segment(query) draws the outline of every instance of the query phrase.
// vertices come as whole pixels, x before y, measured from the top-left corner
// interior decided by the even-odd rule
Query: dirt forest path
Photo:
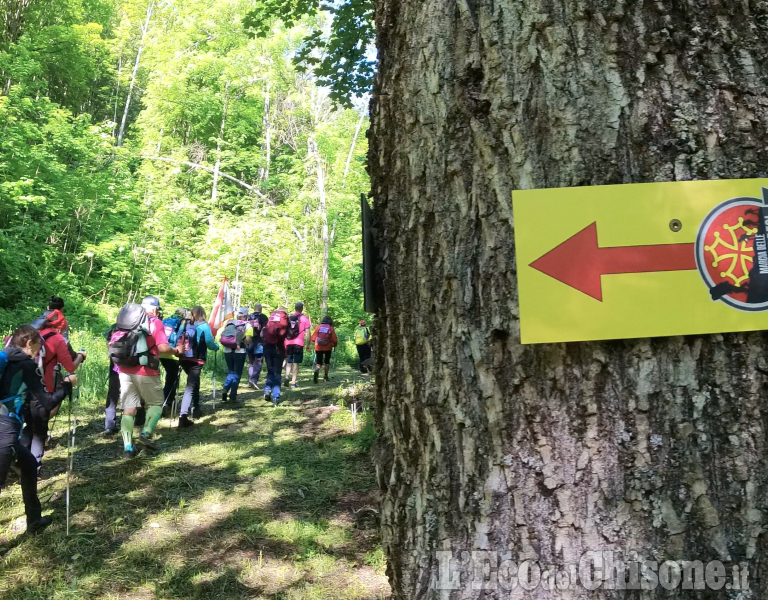
[[[66,409],[58,419],[55,439],[44,460],[44,477],[39,486],[45,513],[53,510],[54,524],[43,534],[31,539],[21,535],[25,524],[20,489],[12,476],[0,499],[0,598],[17,600],[46,599],[108,599],[161,600],[174,598],[306,600],[317,599],[375,600],[389,597],[383,557],[377,540],[374,482],[370,453],[374,435],[368,412],[360,416],[355,430],[348,406],[350,398],[369,398],[372,388],[349,369],[339,369],[330,383],[314,385],[308,368],[300,374],[299,388],[285,395],[286,401],[275,410],[260,393],[246,388],[241,395],[242,406],[220,405],[213,415],[209,399],[204,405],[207,414],[190,430],[171,429],[167,418],[158,426],[160,453],[124,461],[119,437],[104,437],[101,407],[80,407],[75,473],[71,483],[71,537],[65,536]],[[205,397],[210,399],[210,379]]]

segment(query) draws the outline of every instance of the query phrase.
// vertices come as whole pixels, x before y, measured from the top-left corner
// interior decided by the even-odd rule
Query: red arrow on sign
[[[694,243],[689,243],[601,248],[598,244],[596,223],[594,222],[529,265],[535,269],[597,300],[602,301],[601,275],[688,270],[696,270]]]

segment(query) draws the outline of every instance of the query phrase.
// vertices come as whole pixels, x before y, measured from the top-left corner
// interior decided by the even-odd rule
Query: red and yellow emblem
[[[704,220],[697,236],[696,249],[697,264],[701,275],[710,290],[713,300],[720,300],[733,308],[748,311],[759,311],[768,310],[768,281],[762,284],[764,274],[768,280],[768,263],[764,269],[765,273],[761,273],[760,257],[764,255],[757,250],[765,251],[765,228],[762,223],[764,205],[762,199],[745,197],[731,199],[714,208]]]

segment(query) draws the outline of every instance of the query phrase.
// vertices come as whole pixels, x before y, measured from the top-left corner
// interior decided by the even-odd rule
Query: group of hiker
[[[256,391],[264,362],[267,373],[263,391],[265,400],[279,406],[284,388],[294,389],[305,352],[314,347],[314,383],[318,383],[320,375],[328,382],[332,354],[339,341],[331,318],[327,315],[314,329],[302,303],[297,301],[292,314],[282,305],[267,315],[257,303],[252,310],[240,308],[214,332],[202,307],[180,308],[170,317],[163,320],[159,298],[149,295],[139,304],[129,303],[120,311],[116,323],[104,334],[110,358],[108,391],[105,412],[105,435],[121,433],[125,458],[135,457],[134,428],[140,428],[136,443],[151,452],[158,449],[152,435],[163,414],[176,405],[181,372],[186,373],[186,383],[180,403],[178,427],[185,430],[203,415],[200,403],[200,383],[202,370],[208,359],[208,352],[222,349],[228,372],[220,393],[223,402],[238,403],[238,391],[246,363],[248,367],[248,385]],[[53,295],[44,314],[33,323],[19,327],[8,340],[0,355],[0,491],[4,486],[10,467],[15,464],[18,468],[27,518],[27,532],[33,534],[49,526],[51,518],[42,516],[37,491],[37,481],[48,436],[49,421],[77,385],[76,369],[88,358],[84,350],[74,351],[69,342],[63,299]],[[365,376],[371,373],[371,332],[362,319],[354,337],[360,360],[360,373]],[[118,429],[117,408],[123,410]]]

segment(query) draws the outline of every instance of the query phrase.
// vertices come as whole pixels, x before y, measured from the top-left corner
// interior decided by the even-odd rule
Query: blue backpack
[[[181,318],[177,316],[172,316],[163,320],[164,330],[169,344],[173,349],[177,345],[180,326],[182,322]]]
[[[21,408],[24,402],[24,391],[26,386],[22,384],[18,389],[16,394],[6,399],[0,400],[0,416],[7,416],[15,419],[23,424],[23,418],[21,412]],[[0,350],[0,376],[1,378],[8,361],[5,351]]]
[[[199,339],[198,341],[199,333],[197,327],[192,323],[188,321],[185,328],[184,327],[183,341],[184,358],[193,359],[199,359]]]

